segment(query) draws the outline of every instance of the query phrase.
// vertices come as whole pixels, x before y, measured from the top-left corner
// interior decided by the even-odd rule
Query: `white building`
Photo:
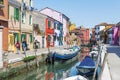
[[[101,26],[97,25],[95,27],[95,37],[97,41],[101,40],[100,33],[101,31],[105,29],[105,26]]]

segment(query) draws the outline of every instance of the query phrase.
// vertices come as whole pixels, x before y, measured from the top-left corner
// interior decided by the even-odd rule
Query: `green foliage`
[[[29,57],[25,57],[23,60],[24,62],[28,62],[35,59],[37,57],[33,56],[27,56]]]

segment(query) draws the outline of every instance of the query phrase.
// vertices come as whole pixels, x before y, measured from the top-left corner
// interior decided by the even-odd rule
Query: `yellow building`
[[[8,51],[11,51],[16,52],[16,48],[15,45],[18,40],[21,44],[21,46],[22,46],[22,42],[25,38],[26,39],[28,47],[28,49],[32,49],[33,47],[33,32],[32,17],[32,13],[33,9],[32,4],[32,0],[9,0],[8,12],[9,18],[8,25],[9,29],[8,40]],[[21,48],[22,51],[22,47]]]
[[[15,45],[18,40],[20,43],[20,6],[21,6],[20,2],[11,0],[9,0],[8,7],[8,18],[9,16],[8,23],[8,51],[11,51],[16,52],[16,48]]]
[[[71,24],[69,28],[70,32],[76,28],[76,25],[75,24]]]

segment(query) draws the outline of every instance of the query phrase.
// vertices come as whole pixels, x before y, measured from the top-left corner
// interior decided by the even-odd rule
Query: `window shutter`
[[[49,20],[48,22],[48,26],[50,29],[51,26],[51,22]]]
[[[32,34],[30,34],[30,43],[32,43]]]
[[[16,8],[14,6],[14,20],[16,20]]]

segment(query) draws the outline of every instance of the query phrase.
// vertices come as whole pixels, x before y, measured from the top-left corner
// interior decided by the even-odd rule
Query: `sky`
[[[91,28],[98,24],[103,23],[101,22],[106,22],[111,24],[115,24],[119,22],[120,20],[120,0],[33,0],[34,2],[34,7],[39,10],[44,9],[42,8],[48,7],[58,11],[64,14],[68,17],[70,18],[71,23],[75,23],[77,27],[82,26],[89,28]]]

